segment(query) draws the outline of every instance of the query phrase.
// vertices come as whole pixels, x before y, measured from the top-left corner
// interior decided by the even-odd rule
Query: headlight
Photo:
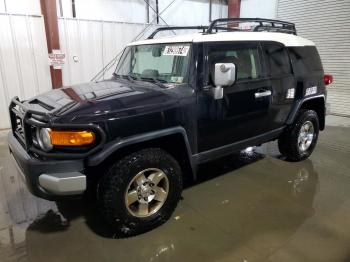
[[[52,131],[48,128],[37,128],[36,133],[37,140],[39,145],[41,149],[47,152],[51,150],[53,147],[52,143],[51,142],[50,131]]]
[[[75,131],[57,130],[53,130],[49,128],[38,128],[36,132],[37,141],[41,149],[47,152],[51,150],[55,146],[84,146],[92,144],[96,140],[95,134],[91,131],[84,130],[82,131]]]
[[[83,130],[85,131],[77,131],[55,130],[50,130],[49,133],[51,140],[52,145],[61,146],[83,146],[92,144],[95,140],[95,134],[91,131]]]

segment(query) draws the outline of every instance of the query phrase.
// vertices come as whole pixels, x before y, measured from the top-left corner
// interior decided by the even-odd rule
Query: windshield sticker
[[[172,76],[170,80],[172,83],[175,83],[179,84],[183,83],[183,77],[176,76]]]
[[[170,46],[165,46],[165,48],[163,52],[163,55],[178,56],[187,56],[188,52],[190,48],[190,46],[188,45],[172,45]]]

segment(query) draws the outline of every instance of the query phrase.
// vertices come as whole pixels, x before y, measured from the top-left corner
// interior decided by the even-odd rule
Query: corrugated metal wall
[[[285,20],[296,23],[298,35],[305,37],[315,42],[320,53],[326,73],[331,73],[334,77],[334,83],[328,89],[328,100],[331,104],[331,113],[350,116],[350,36],[350,0],[330,0],[326,1],[312,0],[279,0],[277,13],[278,19]]]
[[[50,90],[51,85],[44,24],[42,16],[38,15],[28,15],[0,13],[0,23],[1,27],[0,34],[0,129],[10,128],[8,112],[8,106],[12,97],[18,96],[22,99],[27,99],[37,94]],[[138,34],[147,26],[146,24],[115,22],[88,20],[65,18],[59,18],[59,25],[61,50],[67,55],[66,63],[63,67],[63,85],[70,85],[89,81]],[[111,77],[114,67],[105,74],[105,78]],[[147,30],[148,34],[156,27],[152,25]]]
[[[63,52],[66,53],[66,62],[63,68],[63,84],[66,86],[90,81],[99,71],[119,53],[122,51],[126,44],[130,42],[147,26],[146,24],[92,20],[65,18],[59,18],[60,45]],[[110,78],[116,66],[113,66],[109,71],[105,73],[105,78]],[[156,26],[152,26],[148,27],[146,37]]]
[[[51,82],[48,61],[46,39],[43,18],[37,15],[25,15],[0,13],[0,106],[0,129],[9,128],[8,106],[11,98],[18,95],[21,99],[25,99],[31,97],[36,94],[43,92],[51,88]]]

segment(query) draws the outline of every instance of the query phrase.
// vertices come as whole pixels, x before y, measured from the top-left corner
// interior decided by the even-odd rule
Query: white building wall
[[[75,4],[76,8],[76,17],[82,19],[91,19],[109,21],[132,22],[146,22],[146,13],[145,2],[142,0],[130,0],[126,1],[120,0],[76,0]]]
[[[8,106],[12,97],[18,96],[22,99],[27,99],[39,93],[45,92],[51,88],[51,84],[47,52],[46,39],[43,18],[40,16],[16,15],[0,14],[0,23],[1,27],[0,34],[0,122],[0,129],[7,128],[10,126],[9,121]]]
[[[143,23],[147,22],[146,4],[144,0],[76,0],[76,18],[81,19],[90,19],[108,21]],[[175,0],[173,4],[160,16],[169,24],[174,25],[207,25],[209,21],[209,0]],[[212,18],[227,17],[227,5],[225,0],[213,0]],[[57,0],[59,17],[60,16],[72,18],[72,11],[71,0]],[[152,8],[149,8],[150,22],[156,18],[156,14],[152,9],[156,9],[155,4],[155,0],[149,0],[150,4]],[[160,13],[174,0],[159,0],[159,11]],[[63,15],[60,14],[59,7],[59,1],[61,1],[63,11]],[[160,20],[160,24],[164,24],[161,18]]]
[[[243,18],[259,18],[276,19],[277,15],[277,10],[278,0],[241,0],[241,6],[240,17]]]
[[[5,1],[4,0],[0,0],[0,13],[5,13],[6,12],[5,5]]]
[[[209,0],[177,0],[161,15],[167,23],[173,25],[208,25],[209,21]],[[212,19],[227,17],[228,12],[227,5],[223,3],[226,1],[213,0],[212,11]],[[161,13],[173,0],[163,0],[159,2],[159,9]],[[159,21],[163,23],[164,25],[163,21]],[[154,12],[151,13],[154,15]]]
[[[41,14],[40,1],[41,0],[0,0],[0,12],[3,13],[22,14],[39,15]]]
[[[138,23],[115,22],[83,19],[59,18],[60,45],[62,50],[66,55],[66,63],[62,66],[63,74],[63,85],[67,86],[89,81],[116,56],[121,53],[126,44],[132,41],[147,25]],[[114,64],[109,71],[105,72],[105,78],[111,77],[116,65]]]
[[[63,85],[72,85],[89,81],[118,54],[121,52],[126,44],[134,40],[135,37],[147,27],[147,31],[138,39],[144,39],[150,35],[157,25],[150,26],[146,24],[146,3],[142,0],[132,0],[127,2],[119,0],[76,0],[76,12],[77,18],[65,17],[59,18],[60,45],[62,50],[66,55],[66,63],[63,67]],[[167,24],[172,25],[208,25],[209,21],[209,0],[166,0],[161,0],[159,3],[159,10],[160,14],[172,1],[174,3],[161,15]],[[227,6],[223,0],[213,0],[212,13],[212,18],[227,17]],[[71,16],[71,0],[61,0],[62,7],[64,16]],[[155,13],[150,7],[150,22],[156,23]],[[114,70],[115,64],[105,74],[105,78],[109,78]],[[151,5],[155,9],[154,4],[156,0],[150,0]],[[165,26],[164,21],[160,19],[160,26]],[[59,1],[58,3],[58,12],[60,12]],[[170,33],[163,33],[161,35],[172,34]]]
[[[40,0],[0,0],[0,129],[9,128],[10,126],[8,106],[12,97],[17,96],[23,99],[27,99],[39,93],[47,91],[51,88],[51,83],[48,58],[45,32],[43,19],[41,15]]]

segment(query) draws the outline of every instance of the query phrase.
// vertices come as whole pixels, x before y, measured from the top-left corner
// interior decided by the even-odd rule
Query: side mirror
[[[231,63],[216,63],[215,65],[214,78],[215,87],[213,88],[212,92],[214,99],[222,99],[223,97],[223,87],[227,86],[231,86],[236,80],[236,69],[235,64]]]
[[[236,69],[235,64],[231,63],[216,63],[215,66],[215,86],[218,87],[230,86],[235,82],[236,78]]]

